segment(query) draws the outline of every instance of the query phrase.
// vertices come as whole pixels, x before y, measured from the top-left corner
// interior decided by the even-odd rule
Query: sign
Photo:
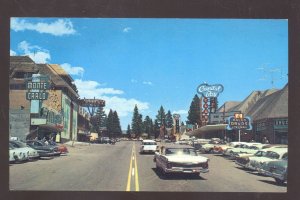
[[[198,86],[197,91],[200,94],[204,97],[209,98],[214,97],[218,97],[219,93],[223,92],[224,88],[223,85],[219,84],[211,85],[209,85],[205,83],[206,84],[202,84]]]
[[[288,119],[278,119],[274,120],[274,129],[287,129],[288,127]]]
[[[29,80],[26,84],[26,89],[29,90],[33,89],[42,90],[47,90],[51,87],[50,86],[49,82],[29,82]]]
[[[48,97],[48,92],[26,92],[26,99],[29,100],[46,100]]]
[[[243,129],[241,130],[252,130],[251,121],[250,117],[238,118],[233,117],[235,116],[231,116],[228,118],[228,122],[229,122],[227,126],[227,130],[237,129],[239,130]]]
[[[173,118],[177,120],[181,117],[180,116],[179,114],[173,114]]]
[[[31,125],[43,125],[47,123],[47,120],[42,118],[31,118]]]

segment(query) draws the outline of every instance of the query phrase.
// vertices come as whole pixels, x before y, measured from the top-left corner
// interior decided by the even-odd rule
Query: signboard
[[[50,87],[50,83],[48,82],[35,82],[27,81],[26,84],[26,89],[29,90],[33,89],[42,90],[48,90]]]
[[[288,119],[275,119],[274,122],[274,129],[287,129],[288,127]]]
[[[252,130],[251,122],[251,118],[250,117],[238,118],[233,117],[235,116],[231,116],[229,117],[228,118],[228,122],[229,122],[227,126],[227,130],[237,129],[240,130]]]
[[[173,114],[173,118],[177,120],[181,117],[180,116],[179,114]]]
[[[47,123],[47,120],[42,118],[31,118],[31,125],[43,125]]]
[[[46,100],[48,97],[48,92],[26,92],[26,99],[29,100]]]
[[[224,88],[223,85],[219,84],[212,85],[208,85],[207,83],[203,84],[202,84],[198,86],[197,91],[200,94],[204,97],[209,98],[214,97],[218,97],[219,93],[223,92]]]

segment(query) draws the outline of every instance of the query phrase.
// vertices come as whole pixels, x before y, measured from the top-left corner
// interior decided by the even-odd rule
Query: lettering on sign
[[[223,85],[219,84],[211,85],[206,84],[202,84],[198,86],[197,91],[200,94],[204,97],[209,98],[214,97],[218,97],[219,93],[223,92],[224,88]]]
[[[48,93],[46,92],[26,92],[26,99],[29,100],[46,100],[48,97]]]
[[[48,83],[50,82],[27,82],[26,85],[26,89],[29,90],[34,89],[41,90],[45,90],[49,89],[50,84]]]
[[[229,121],[227,128],[228,130],[237,129],[242,130],[240,129],[245,130],[252,130],[251,121],[250,117],[240,118],[235,118],[235,116],[232,116],[228,118],[228,123]]]

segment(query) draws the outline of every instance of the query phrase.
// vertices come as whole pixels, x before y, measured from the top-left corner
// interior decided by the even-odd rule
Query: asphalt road
[[[232,161],[226,159],[221,156],[209,154],[202,154],[210,159],[209,165],[210,173],[200,174],[199,177],[188,175],[183,175],[179,174],[174,176],[164,177],[160,172],[156,170],[152,154],[139,154],[140,142],[122,141],[112,145],[107,144],[77,145],[69,148],[70,153],[66,156],[62,156],[49,160],[41,160],[19,164],[13,164],[9,166],[10,174],[10,181],[9,185],[11,190],[75,191],[165,191],[170,192],[174,191],[191,192],[287,192],[287,186],[282,186],[276,185],[275,181],[269,177],[260,176],[255,173],[241,169]]]

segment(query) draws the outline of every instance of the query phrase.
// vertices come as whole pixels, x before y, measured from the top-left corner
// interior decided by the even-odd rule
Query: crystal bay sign
[[[199,85],[197,89],[197,92],[203,96],[204,97],[209,98],[214,97],[218,97],[219,93],[223,92],[224,88],[223,85],[219,84],[209,85],[206,83]]]

